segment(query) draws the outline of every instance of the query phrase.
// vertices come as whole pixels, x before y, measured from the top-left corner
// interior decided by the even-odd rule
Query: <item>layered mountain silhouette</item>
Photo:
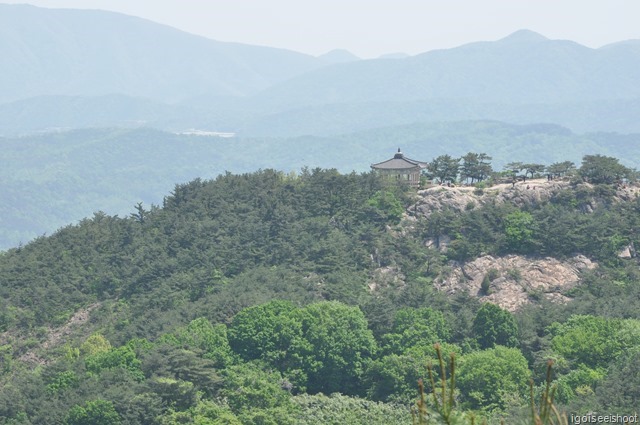
[[[0,135],[10,135],[53,128],[144,125],[172,131],[190,128],[235,132],[247,136],[291,136],[309,134],[334,134],[409,123],[477,119],[490,119],[514,123],[553,122],[580,131],[640,132],[640,104],[640,40],[621,41],[594,50],[571,41],[553,40],[524,29],[497,41],[477,42],[450,49],[431,51],[414,56],[362,60],[342,49],[317,57],[280,49],[214,41],[138,18],[105,11],[49,9],[23,5],[0,5]]]
[[[361,59],[349,51],[342,49],[335,49],[317,57],[329,64],[343,63],[356,61]]]
[[[174,182],[229,171],[241,172],[272,167],[290,170],[306,165],[365,170],[400,146],[425,159],[445,152],[456,156],[472,150],[491,153],[497,166],[512,159],[550,162],[569,159],[578,162],[585,152],[623,157],[627,166],[636,167],[639,135],[610,133],[640,133],[640,40],[629,40],[594,49],[570,41],[552,40],[526,29],[497,41],[478,42],[412,56],[397,54],[365,61],[342,49],[317,57],[280,49],[214,41],[138,18],[104,11],[49,9],[23,5],[0,5],[0,134],[3,194],[6,199],[0,225],[0,250],[85,216],[93,209],[125,214],[135,202],[158,203]],[[235,139],[196,136],[182,133],[190,129],[235,133]]]
[[[121,94],[167,101],[176,101],[203,94],[216,95],[245,95],[254,93],[293,76],[324,65],[323,61],[311,56],[287,50],[215,41],[142,19],[111,12],[90,10],[47,9],[24,5],[0,5],[0,60],[2,64],[2,74],[0,78],[0,102],[4,102],[45,95],[70,95],[97,96],[111,94]]]
[[[432,51],[397,61],[376,60],[360,61],[317,70],[281,83],[263,92],[257,96],[274,106],[381,101],[411,101],[433,99],[444,99],[509,103],[549,103],[640,98],[640,49],[637,43],[628,42],[592,49],[570,41],[550,40],[532,31],[522,30],[496,42],[477,42],[451,49]]]

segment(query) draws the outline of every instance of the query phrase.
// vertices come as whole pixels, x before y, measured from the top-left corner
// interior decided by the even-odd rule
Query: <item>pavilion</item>
[[[427,167],[427,163],[411,159],[404,156],[399,148],[397,152],[391,159],[376,164],[372,164],[370,167],[385,178],[391,180],[397,180],[404,181],[412,187],[418,188],[420,184],[421,170]]]

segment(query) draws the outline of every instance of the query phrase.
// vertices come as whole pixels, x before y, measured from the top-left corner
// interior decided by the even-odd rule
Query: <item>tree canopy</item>
[[[492,188],[481,195],[486,203],[422,211],[415,207],[415,193],[402,186],[387,185],[373,174],[347,174],[317,169],[289,175],[269,170],[243,175],[225,174],[211,181],[197,180],[178,185],[161,206],[139,207],[133,216],[118,217],[100,213],[0,256],[0,424],[85,422],[134,424],[211,423],[283,424],[290,423],[411,423],[409,407],[415,400],[417,380],[422,377],[431,389],[425,366],[430,363],[441,372],[433,343],[459,359],[454,396],[458,409],[522,422],[529,378],[533,378],[536,397],[543,391],[547,359],[555,359],[553,379],[560,407],[576,413],[634,408],[639,402],[635,388],[619,381],[636,382],[635,353],[640,346],[639,273],[636,258],[621,258],[620,249],[639,245],[640,201],[631,190],[568,180],[545,200],[523,203],[500,201]],[[487,302],[483,294],[445,293],[440,283],[478,257],[553,257],[563,262],[580,252],[598,266],[581,270],[577,284],[562,292],[564,303],[555,303],[529,292],[531,303],[509,312]],[[498,272],[483,270],[494,292],[504,280],[530,290],[517,269]],[[444,195],[466,190],[437,188]],[[504,188],[516,196],[520,189]]]
[[[509,347],[517,347],[519,343],[518,338],[518,328],[515,319],[512,314],[491,303],[485,303],[478,311],[473,321],[473,331],[479,345],[483,348],[491,348],[497,345]]]
[[[610,184],[625,178],[631,177],[632,171],[628,168],[619,163],[619,159],[597,154],[599,155],[586,155],[583,157],[582,164],[578,171],[579,175],[588,181],[595,184],[601,183]]]

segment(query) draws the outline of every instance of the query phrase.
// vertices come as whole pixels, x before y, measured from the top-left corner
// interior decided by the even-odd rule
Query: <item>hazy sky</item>
[[[388,0],[119,0],[0,0],[3,3],[27,3],[44,7],[86,8],[116,11],[145,18],[214,39],[285,48],[315,55],[337,48],[344,48],[363,58],[376,57],[384,53],[401,52],[413,54],[435,49],[452,47],[473,41],[499,39],[519,29],[530,29],[553,39],[569,39],[590,47],[598,47],[612,42],[630,39],[640,39],[640,0]]]

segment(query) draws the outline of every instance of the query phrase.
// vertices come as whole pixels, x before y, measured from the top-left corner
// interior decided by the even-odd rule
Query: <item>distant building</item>
[[[412,187],[417,188],[420,184],[421,170],[427,166],[426,162],[410,159],[404,156],[399,148],[398,151],[391,159],[375,164],[371,165],[371,168],[384,177],[391,180],[397,180],[404,181]]]

